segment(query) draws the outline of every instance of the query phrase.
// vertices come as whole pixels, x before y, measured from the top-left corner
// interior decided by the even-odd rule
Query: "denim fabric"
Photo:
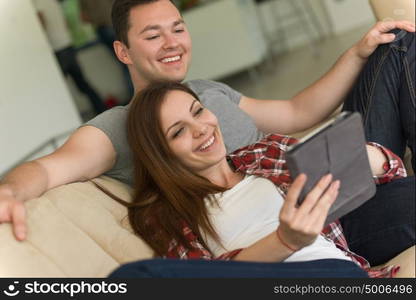
[[[96,114],[98,114],[106,110],[106,107],[97,93],[91,86],[86,79],[78,63],[76,56],[76,50],[72,47],[68,47],[55,53],[60,66],[65,76],[69,75],[73,80],[80,91],[87,96]]]
[[[367,141],[377,142],[389,148],[403,159],[406,145],[410,147],[412,154],[412,163],[415,170],[415,34],[396,31],[402,38],[392,43],[380,46],[369,59],[352,91],[348,94],[343,110],[357,111],[362,114]],[[415,177],[410,177],[377,187],[377,194],[361,207],[341,218],[341,223],[350,249],[358,254],[363,256],[374,266],[385,262],[409,247],[415,244]]]
[[[406,249],[415,245],[415,179],[414,176],[394,181],[384,185],[378,186],[376,195],[365,203],[360,207],[340,219],[350,250],[366,258],[370,263],[370,265],[375,266],[386,262]]]
[[[396,42],[379,46],[370,58],[358,79],[357,83],[347,97],[344,105],[343,110],[360,112],[363,117],[366,136],[368,141],[377,142],[389,148],[403,159],[406,145],[411,149],[413,170],[415,167],[415,88],[416,84],[415,77],[415,34],[403,32],[404,36]],[[397,29],[393,32],[398,33]]]
[[[338,278],[342,277],[347,278],[353,278],[368,277],[367,273],[365,272],[354,263],[345,260],[329,259],[301,262],[279,263],[263,263],[228,261],[187,260],[166,259],[168,260],[156,259],[151,259],[127,264],[120,267],[114,271],[108,276],[111,278]]]

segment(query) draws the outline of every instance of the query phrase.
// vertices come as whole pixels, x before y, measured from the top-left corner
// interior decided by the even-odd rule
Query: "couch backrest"
[[[152,251],[143,241],[133,234],[126,217],[127,213],[126,208],[98,190],[91,182],[68,184],[51,190],[39,198],[26,202],[28,218],[28,239],[23,242],[17,242],[13,236],[10,224],[1,224],[0,229],[0,277],[105,277],[114,269],[123,263],[152,257]],[[107,177],[101,177],[94,180],[121,198],[129,201],[131,190],[125,185]]]
[[[387,20],[407,20],[415,22],[415,0],[369,0],[371,6],[374,12],[376,17],[378,21]]]

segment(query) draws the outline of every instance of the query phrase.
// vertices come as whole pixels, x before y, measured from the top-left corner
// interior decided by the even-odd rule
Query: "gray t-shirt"
[[[219,122],[223,136],[227,152],[231,152],[241,147],[253,143],[264,136],[256,127],[253,120],[244,112],[238,106],[242,95],[224,84],[216,82],[204,80],[194,80],[186,83],[198,96],[205,107],[215,114]],[[99,115],[85,124],[86,125],[93,126],[101,130],[108,136],[112,143],[117,154],[115,165],[105,175],[109,176],[131,185],[133,181],[133,170],[132,157],[127,140],[126,129],[126,123],[129,105],[113,108]]]

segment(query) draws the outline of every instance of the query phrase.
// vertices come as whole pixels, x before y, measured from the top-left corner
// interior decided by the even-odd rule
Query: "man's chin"
[[[186,73],[185,75],[181,74],[168,74],[170,75],[160,76],[162,77],[155,79],[158,81],[166,81],[175,82],[179,82],[179,83],[185,80],[186,76]]]

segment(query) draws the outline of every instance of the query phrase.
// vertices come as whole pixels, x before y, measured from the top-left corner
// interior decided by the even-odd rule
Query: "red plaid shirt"
[[[297,143],[296,139],[286,136],[271,134],[254,144],[239,149],[228,156],[237,171],[250,175],[254,175],[271,180],[282,194],[286,194],[292,182],[285,160],[284,155],[290,145]],[[183,224],[183,233],[192,246],[191,250],[173,240],[166,255],[167,258],[221,260],[230,260],[239,253],[242,249],[238,249],[225,253],[218,257],[214,257],[212,253],[202,246],[199,237],[195,235],[185,222]],[[392,277],[398,270],[399,266],[389,266],[376,270],[370,270],[370,266],[367,260],[349,250],[340,222],[337,221],[330,224],[322,231],[322,235],[334,242],[337,247],[368,273],[370,277]],[[382,176],[374,177],[376,184],[381,184],[389,182],[397,178],[407,177],[406,172],[401,159],[394,154],[389,150],[375,143],[368,143],[377,147],[384,153],[388,160],[383,166],[386,172]]]

